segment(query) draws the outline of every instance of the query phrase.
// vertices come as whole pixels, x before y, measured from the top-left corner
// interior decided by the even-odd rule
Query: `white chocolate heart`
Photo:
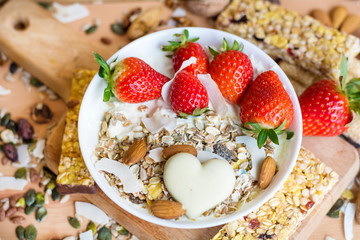
[[[192,219],[198,217],[205,211],[214,207],[223,201],[232,193],[235,183],[235,176],[234,171],[230,164],[225,160],[217,159],[211,159],[201,164],[199,160],[193,155],[186,153],[178,153],[167,160],[164,170],[164,183],[171,196],[183,205],[186,210],[186,216]]]

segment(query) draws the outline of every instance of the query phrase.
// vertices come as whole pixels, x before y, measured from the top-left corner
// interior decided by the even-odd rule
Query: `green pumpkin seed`
[[[40,192],[36,194],[36,198],[35,202],[37,207],[39,207],[43,206],[44,202],[44,194]]]
[[[96,224],[95,226],[94,222],[90,221],[87,226],[86,229],[86,231],[91,230],[93,234],[94,236],[96,232]]]
[[[27,206],[30,206],[34,203],[36,199],[36,191],[33,189],[31,189],[27,191],[25,195],[25,201]]]
[[[20,179],[25,178],[27,172],[25,167],[23,167],[18,169],[17,170],[14,175],[16,179]]]
[[[20,226],[17,226],[16,229],[16,236],[17,236],[19,240],[23,240],[25,237],[25,231],[24,227]]]
[[[47,211],[45,207],[42,207],[38,208],[36,212],[35,217],[38,222],[40,222],[46,217],[47,213]]]
[[[110,230],[104,226],[99,230],[97,239],[100,240],[112,240],[112,235]]]
[[[16,207],[20,207],[24,208],[25,206],[25,199],[26,198],[22,197],[19,199],[18,200],[15,205]]]
[[[342,199],[338,199],[328,212],[327,215],[328,216],[332,218],[339,218],[340,214],[340,209],[344,204],[344,200]]]
[[[27,206],[25,207],[24,211],[26,215],[28,215],[34,212],[36,208],[37,208],[36,203],[31,204],[33,205]]]
[[[44,175],[52,179],[56,179],[56,175],[47,167],[43,167],[43,169]]]
[[[10,113],[6,113],[1,119],[0,121],[0,125],[2,126],[6,126],[9,122],[11,120],[11,116]]]
[[[51,8],[51,4],[46,2],[38,2],[38,4],[42,7],[47,10],[50,10]]]
[[[31,226],[26,227],[25,232],[25,238],[28,240],[35,240],[37,236],[37,230],[34,225],[29,225]]]
[[[90,34],[96,31],[98,27],[97,25],[92,25],[92,26],[88,28],[85,32],[86,34]]]
[[[68,217],[68,221],[69,223],[73,228],[78,229],[80,228],[80,224],[78,220],[79,219],[77,219],[73,217]]]
[[[50,196],[52,196],[52,200],[54,201],[58,200],[61,196],[61,194],[57,192],[56,188],[55,187],[52,191],[52,195]]]
[[[35,87],[39,87],[44,85],[40,80],[34,77],[31,77],[30,82],[31,85]]]
[[[126,237],[129,233],[128,230],[121,226],[120,230],[118,230],[118,233],[121,235],[126,235]]]
[[[118,35],[125,35],[126,31],[121,23],[113,23],[112,25],[111,23],[111,28],[112,32],[113,32]]]
[[[332,218],[339,218],[340,216],[340,209],[334,211],[330,211],[327,213],[327,217],[328,216]]]
[[[50,180],[49,182],[45,187],[45,191],[48,189],[52,190],[56,187],[56,183],[54,179]]]

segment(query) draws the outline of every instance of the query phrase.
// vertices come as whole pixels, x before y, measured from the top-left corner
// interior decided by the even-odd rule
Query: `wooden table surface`
[[[112,33],[109,25],[124,15],[124,9],[130,9],[136,6],[147,7],[155,3],[141,2],[134,2],[108,3],[101,5],[86,5],[90,11],[90,16],[67,25],[77,31],[81,31],[81,27],[86,23],[92,23],[97,18],[101,19],[101,24],[96,32],[86,36],[96,44],[102,44],[99,40],[103,37],[109,37],[113,42],[107,46],[111,51],[115,51],[127,43],[127,40]],[[33,88],[29,92],[18,78],[14,84],[3,80],[9,68],[9,63],[0,67],[0,85],[8,89],[12,89],[12,94],[0,97],[0,108],[5,107],[12,114],[13,120],[22,117],[29,118],[29,110],[31,106],[40,101],[38,92]],[[79,231],[72,228],[70,225],[59,228],[56,227],[56,223],[63,223],[68,215],[62,213],[74,215],[74,200],[85,200],[81,195],[72,195],[68,202],[61,204],[57,202],[49,205],[47,219],[40,224],[36,223],[33,215],[28,216],[27,223],[33,223],[44,231],[51,232],[58,237],[65,237],[71,235],[76,235]],[[322,8],[326,10],[340,3],[348,7],[349,12],[360,13],[360,1],[330,0],[281,0],[282,5],[288,8],[299,12],[305,14],[314,8]],[[333,219],[324,216],[323,220],[309,239],[323,239],[328,235],[338,240],[345,239],[343,229],[343,217],[337,219]],[[54,117],[50,123],[41,125],[34,123],[35,133],[41,138],[45,137],[47,128],[58,120],[65,109],[65,104],[60,100],[55,101],[45,100],[44,102],[48,104],[53,111]],[[0,222],[0,238],[5,239],[16,239],[14,232],[16,225],[9,223],[7,219],[5,222]],[[208,22],[198,16],[190,15],[190,16],[198,26],[210,26]],[[13,175],[14,169],[8,165],[2,166],[0,172],[6,173],[6,175]],[[354,224],[354,239],[360,239],[360,225]],[[0,199],[18,193],[14,191],[2,191],[0,194]],[[29,185],[28,188],[37,187],[33,185]],[[355,34],[360,36],[360,30]],[[82,223],[83,230],[86,222]]]

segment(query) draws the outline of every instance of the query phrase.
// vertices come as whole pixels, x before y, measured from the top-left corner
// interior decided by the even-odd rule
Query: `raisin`
[[[25,142],[28,142],[32,140],[34,131],[33,127],[27,120],[22,118],[22,119],[19,120],[18,125],[18,133]]]
[[[18,159],[18,155],[16,147],[13,144],[9,143],[2,146],[4,147],[2,148],[6,158],[13,162],[16,162]]]
[[[9,69],[11,74],[14,74],[16,71],[18,67],[18,65],[14,62],[13,61],[10,65],[10,68]]]
[[[315,202],[311,200],[310,199],[306,205],[307,209],[310,209],[314,206]]]
[[[251,229],[256,230],[260,225],[260,224],[259,220],[255,218],[255,219],[250,220],[249,225],[249,226]]]

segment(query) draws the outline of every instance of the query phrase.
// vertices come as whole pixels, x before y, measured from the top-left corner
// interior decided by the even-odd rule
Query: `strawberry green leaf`
[[[244,44],[242,42],[240,45],[239,51],[242,52],[244,49]]]
[[[276,134],[277,133],[281,133],[279,132],[282,131],[286,124],[286,118],[281,125],[275,129]]]
[[[256,130],[254,131],[259,132],[263,129],[261,127],[258,123],[248,122],[244,124],[244,128],[245,127],[249,125],[251,126]]]
[[[184,30],[184,34],[186,41],[189,37],[189,33],[187,29]]]
[[[189,115],[183,112],[179,111],[177,115],[181,118],[187,118]]]
[[[210,52],[214,57],[218,55],[220,53],[218,52],[212,48],[210,47],[208,47],[208,48]]]
[[[109,77],[105,69],[101,66],[100,65],[99,72],[99,76],[102,78],[107,79]]]
[[[199,40],[201,38],[197,37],[189,40],[191,42],[195,42]]]
[[[344,88],[346,80],[347,74],[347,60],[345,56],[342,56],[340,67],[340,77],[341,83],[340,81],[341,87],[342,88]]]
[[[110,100],[110,98],[112,95],[111,87],[108,85],[107,88],[104,89],[103,101],[106,102]]]
[[[222,49],[221,47],[222,51],[226,51],[230,49],[230,48],[225,38],[223,40]]]
[[[292,131],[285,131],[286,135],[287,133],[286,139],[289,140],[294,136],[294,132]]]
[[[239,44],[235,39],[233,45],[231,48],[231,50],[239,50]]]
[[[257,143],[259,149],[261,149],[261,148],[265,143],[268,137],[268,129],[262,129],[259,134],[258,136]]]
[[[271,141],[276,144],[278,145],[279,143],[278,135],[276,133],[273,129],[268,129],[268,135]]]
[[[95,57],[95,59],[104,70],[102,71],[106,72],[107,75],[110,75],[110,68],[106,61],[98,54],[98,53],[94,52],[93,53]]]

